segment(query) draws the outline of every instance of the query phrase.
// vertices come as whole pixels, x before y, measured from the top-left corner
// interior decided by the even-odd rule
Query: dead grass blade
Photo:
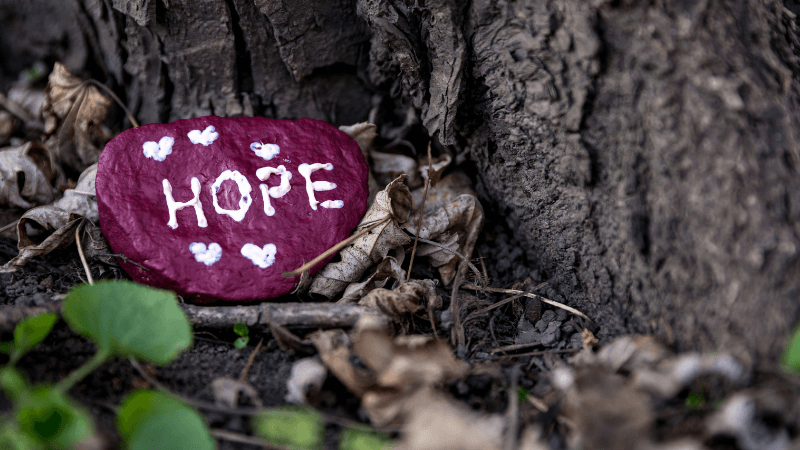
[[[517,294],[531,298],[538,299],[544,303],[563,309],[587,320],[593,322],[590,318],[578,310],[558,302],[553,301],[536,294],[529,293],[524,291],[509,289],[485,287],[470,284],[461,286],[467,289],[476,290],[485,292],[489,292],[513,294]],[[494,304],[492,307],[496,307]]]

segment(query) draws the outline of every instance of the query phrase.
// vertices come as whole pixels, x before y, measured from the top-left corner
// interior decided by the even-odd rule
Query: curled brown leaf
[[[359,281],[362,276],[371,266],[380,262],[392,250],[409,242],[409,236],[398,225],[407,220],[412,206],[411,194],[407,186],[403,183],[405,176],[400,176],[387,186],[383,191],[379,192],[355,232],[356,233],[378,223],[382,224],[355,240],[352,244],[341,251],[341,261],[328,264],[312,278],[310,292],[331,298],[343,292],[348,285]]]
[[[112,100],[102,95],[97,87],[90,83],[72,75],[61,63],[56,63],[48,81],[43,114],[46,134],[52,136],[48,142],[52,144],[59,162],[75,170],[82,171],[97,161],[101,150],[110,137],[103,129],[102,125],[105,119]]]
[[[28,209],[38,205],[48,204],[54,201],[57,191],[53,186],[63,175],[54,163],[51,152],[46,145],[40,143],[28,142],[22,146],[0,149],[0,207]]]

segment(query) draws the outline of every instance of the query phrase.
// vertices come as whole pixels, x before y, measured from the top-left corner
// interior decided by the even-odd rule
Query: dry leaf
[[[290,376],[287,382],[287,393],[285,399],[288,403],[309,405],[314,404],[327,376],[327,369],[318,357],[309,357],[295,361],[292,366]]]
[[[445,384],[464,375],[469,366],[455,357],[446,341],[434,339],[428,336],[414,335],[392,338],[383,330],[367,329],[360,332],[353,345],[353,349],[363,363],[376,374],[376,386],[384,389],[391,388],[406,393],[416,390],[422,386],[436,386]]]
[[[216,404],[231,409],[237,409],[241,404],[248,405],[253,405],[261,408],[263,404],[256,389],[247,382],[225,377],[221,377],[213,380],[211,384],[211,388]]]
[[[75,170],[82,171],[97,161],[103,147],[110,137],[103,131],[102,127],[112,100],[102,95],[97,87],[72,75],[62,64],[56,63],[52,72],[49,76],[43,113],[45,124],[45,133],[53,137],[47,142],[52,144],[59,162]]]
[[[411,240],[398,224],[407,220],[412,207],[410,191],[404,183],[405,176],[400,176],[376,195],[375,199],[354,233],[377,223],[385,222],[356,240],[340,252],[341,261],[328,264],[313,277],[310,292],[332,298],[343,292],[349,284],[359,281],[364,273],[373,265],[379,263],[392,250],[407,243]]]
[[[348,126],[340,126],[339,130],[347,134],[356,141],[365,159],[367,159],[369,155],[369,150],[374,139],[377,135],[377,125],[365,122],[361,122],[356,124]]]
[[[0,149],[0,207],[6,207],[28,209],[37,205],[48,204],[54,201],[57,193],[53,185],[59,181],[61,174],[54,162],[51,153],[47,147],[39,143],[29,142],[20,147]]]
[[[440,180],[445,169],[449,166],[452,161],[452,157],[448,154],[443,154],[435,160],[431,162],[430,187],[435,187]],[[419,171],[424,181],[427,180],[429,176],[429,167],[427,157],[423,158],[420,158]]]
[[[82,172],[75,188],[66,190],[63,197],[54,203],[54,206],[63,210],[80,215],[93,222],[98,224],[99,218],[96,198],[95,185],[95,181],[97,169],[97,164],[94,164]]]
[[[401,267],[396,258],[392,256],[387,256],[377,266],[374,273],[365,280],[359,283],[353,283],[347,287],[339,303],[354,303],[358,302],[366,295],[370,292],[375,289],[384,287],[387,281],[392,278],[399,281],[405,279],[406,273]]]
[[[446,247],[451,248],[453,235],[458,236],[458,252],[467,259],[471,257],[475,244],[484,222],[484,214],[482,206],[476,196],[469,194],[463,194],[433,211],[424,215],[419,236],[424,239],[435,241]],[[441,248],[432,249],[428,248],[423,245],[421,250],[433,256],[432,264],[438,264],[439,273],[445,285],[449,285],[453,280],[460,260],[451,254],[448,261],[447,250],[437,251]],[[416,234],[419,211],[416,211],[402,227],[412,234]],[[446,259],[446,263],[440,264]]]
[[[406,417],[401,436],[400,447],[405,450],[499,450],[502,446],[507,419],[499,414],[486,414],[474,411],[440,393],[430,390],[420,390],[403,407]]]
[[[372,170],[376,179],[380,185],[384,185],[402,174],[409,176],[405,183],[411,188],[415,188],[422,185],[422,181],[419,177],[417,172],[417,162],[413,158],[400,154],[393,154],[380,152],[372,150],[370,154],[372,162]]]
[[[373,124],[365,122],[361,122],[350,126],[340,126],[339,129],[347,134],[357,142],[365,160],[369,160],[370,148],[374,139],[377,135],[377,126]],[[375,196],[381,189],[381,185],[377,183],[370,169],[368,176],[369,202],[372,202]]]
[[[16,125],[14,117],[9,113],[5,111],[0,110],[0,145],[5,145],[8,141],[12,134]]]
[[[379,288],[371,291],[358,302],[362,305],[375,308],[387,315],[396,319],[401,319],[422,309],[439,309],[442,305],[442,300],[436,289],[436,283],[431,280],[412,280],[407,283],[403,283],[393,290]]]
[[[80,233],[82,248],[86,257],[90,259],[94,257],[107,264],[116,264],[107,243],[103,237],[99,227],[79,215],[67,212],[51,205],[30,209],[21,217],[17,224],[19,254],[13,258],[0,268],[0,273],[14,272],[23,267],[30,259],[71,245],[75,240],[75,230],[80,228]]]
[[[16,105],[23,109],[29,117],[27,119],[35,121],[41,120],[44,106],[46,99],[46,92],[42,89],[33,87],[29,85],[17,83],[9,88],[7,95],[8,100],[12,101]]]
[[[405,406],[417,391],[443,385],[464,375],[469,367],[465,363],[456,359],[446,342],[419,335],[391,338],[384,328],[370,323],[359,323],[354,331],[357,336],[352,346],[350,337],[341,330],[318,331],[309,336],[316,346],[322,360],[335,376],[353,393],[362,398],[362,406],[375,426],[382,426],[397,420],[402,413],[410,410]]]
[[[308,337],[314,344],[322,360],[330,371],[346,386],[348,390],[360,398],[368,388],[374,385],[374,374],[368,369],[362,365],[357,365],[353,363],[356,359],[350,347],[352,342],[349,336],[341,328],[331,330],[323,330],[312,333]]]

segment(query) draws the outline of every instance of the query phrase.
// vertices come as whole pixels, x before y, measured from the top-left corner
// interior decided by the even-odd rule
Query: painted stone
[[[284,279],[281,273],[292,271],[350,235],[366,211],[368,167],[355,141],[328,123],[307,118],[295,121],[260,118],[223,118],[210,116],[164,124],[153,124],[127,130],[108,143],[99,160],[96,187],[101,228],[113,251],[128,258],[119,262],[135,281],[175,291],[194,303],[218,300],[245,302],[277,297],[292,290],[297,279]],[[324,266],[322,261],[311,273]]]

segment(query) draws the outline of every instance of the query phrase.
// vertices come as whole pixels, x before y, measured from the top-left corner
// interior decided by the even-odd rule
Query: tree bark
[[[4,84],[36,60],[64,62],[71,71],[100,78],[121,93],[144,124],[205,115],[262,115],[279,118],[315,117],[341,125],[365,120],[375,101],[416,109],[429,133],[448,151],[467,151],[477,169],[480,195],[506,217],[525,242],[540,274],[551,281],[544,295],[577,307],[601,324],[600,338],[627,332],[655,332],[681,349],[745,349],[759,357],[776,358],[800,311],[800,116],[800,46],[797,29],[798,0],[684,0],[680,1],[586,0],[332,0],[63,0],[0,0],[0,81]]]

